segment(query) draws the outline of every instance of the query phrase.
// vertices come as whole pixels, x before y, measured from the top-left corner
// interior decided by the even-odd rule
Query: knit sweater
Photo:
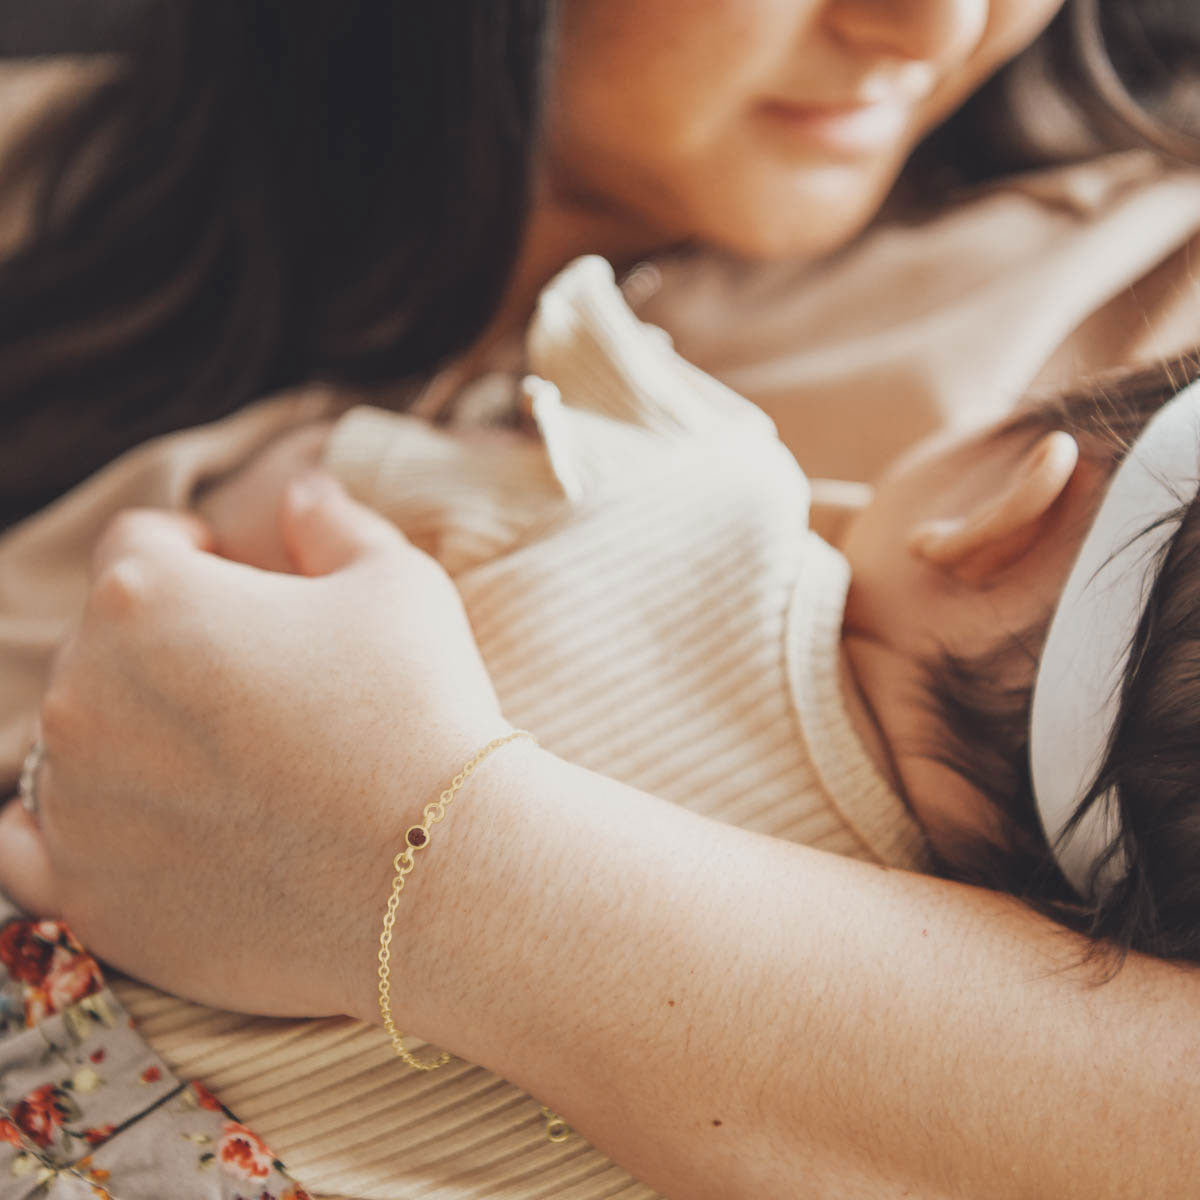
[[[327,463],[354,492],[437,555],[455,576],[505,715],[565,758],[722,821],[844,854],[907,867],[921,865],[923,839],[904,806],[879,776],[850,725],[841,695],[839,645],[849,568],[842,556],[807,529],[808,483],[762,412],[677,357],[662,336],[629,313],[605,262],[585,258],[546,291],[529,334],[523,399],[533,430],[526,434],[437,429],[418,419],[360,407],[340,419],[328,447]],[[381,1031],[346,1021],[266,1021],[217,1013],[121,980],[114,987],[155,1049],[184,1077],[200,1077],[271,1144],[307,1188],[366,1197],[550,1197],[578,1200],[652,1195],[576,1134],[560,1145],[547,1142],[537,1101],[479,1067],[458,1061],[431,1076],[411,1072],[394,1058]]]

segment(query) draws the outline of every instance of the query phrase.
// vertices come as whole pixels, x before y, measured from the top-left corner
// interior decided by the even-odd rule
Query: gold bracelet
[[[443,1050],[432,1062],[422,1062],[404,1047],[402,1034],[396,1029],[391,1012],[390,989],[390,954],[396,910],[406,877],[413,869],[415,852],[428,845],[430,826],[442,820],[447,806],[481,763],[497,749],[519,738],[527,738],[537,743],[535,736],[525,730],[516,730],[488,743],[467,763],[435,801],[424,808],[422,824],[408,828],[405,848],[394,856],[393,865],[396,872],[383,921],[378,958],[379,1005],[384,1025],[397,1055],[409,1066],[418,1070],[431,1071],[445,1065],[452,1056]],[[557,1143],[565,1140],[571,1131],[562,1118],[545,1106],[540,1106],[540,1114],[545,1122],[545,1135],[549,1141]]]
[[[396,910],[406,877],[413,870],[415,853],[428,845],[431,826],[444,819],[447,806],[481,763],[500,747],[520,738],[528,738],[536,743],[536,738],[525,730],[515,730],[488,743],[464,766],[438,798],[424,808],[422,824],[409,827],[405,836],[405,846],[393,859],[395,875],[383,922],[378,954],[379,1006],[384,1025],[397,1055],[411,1068],[426,1071],[437,1069],[446,1064],[452,1056],[443,1050],[435,1061],[421,1062],[403,1046],[403,1035],[396,1029],[391,1012],[390,986],[391,964],[391,947]]]

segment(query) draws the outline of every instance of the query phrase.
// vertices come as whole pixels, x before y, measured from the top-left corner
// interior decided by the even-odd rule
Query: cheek
[[[903,152],[854,164],[807,163],[799,165],[771,152],[734,145],[715,165],[679,171],[680,193],[687,197],[685,235],[752,259],[817,259],[846,245],[877,215],[903,163]]]
[[[990,0],[984,33],[961,63],[941,63],[944,78],[895,143],[858,156],[832,155],[762,121],[758,105],[777,96],[836,97],[879,60],[879,47],[865,35],[849,40],[834,35],[832,17],[842,0],[566,0],[550,120],[550,175],[562,192],[620,211],[654,240],[703,240],[752,257],[817,256],[840,247],[874,217],[916,139],[960,104],[983,80],[1032,39],[1060,6],[1061,0]],[[915,21],[934,0],[909,0]],[[888,29],[903,24],[893,14]]]
[[[880,637],[892,637],[894,619],[911,611],[912,561],[905,551],[904,538],[907,532],[901,522],[891,520],[888,510],[873,504],[850,525],[839,546],[850,565],[851,583],[845,616],[846,628]]]
[[[740,128],[747,110],[775,85],[820,5],[816,0],[568,0],[563,19],[551,114],[552,164],[572,188],[630,207],[672,235],[693,224],[707,192],[736,190],[737,179],[763,165]]]
[[[871,502],[851,521],[838,546],[850,564],[852,584],[848,618],[881,634],[895,632],[896,622],[911,626],[913,616],[929,613],[940,604],[940,593],[929,571],[908,548],[914,529],[927,520],[952,516],[958,511],[952,488],[970,469],[972,461],[947,455],[940,442],[931,440],[918,449],[881,481]]]
[[[622,144],[633,159],[655,145],[660,153],[679,154],[716,130],[727,115],[741,106],[777,67],[814,0],[569,0],[562,22],[556,83],[557,115],[569,132],[587,142],[615,148]]]

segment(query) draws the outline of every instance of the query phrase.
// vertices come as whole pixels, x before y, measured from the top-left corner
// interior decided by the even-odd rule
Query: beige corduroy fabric
[[[528,340],[528,398],[536,435],[441,431],[416,418],[357,408],[338,422],[326,462],[357,494],[430,549],[454,572],[506,716],[564,757],[718,819],[840,853],[915,868],[923,862],[923,839],[904,806],[882,781],[851,728],[840,693],[840,626],[849,568],[841,556],[807,529],[808,484],[762,412],[679,359],[658,335],[632,318],[603,260],[589,258],[568,269],[544,294]],[[306,1187],[365,1197],[560,1197],[581,1200],[652,1195],[576,1135],[560,1146],[546,1142],[537,1102],[481,1068],[458,1062],[430,1076],[411,1072],[392,1057],[383,1034],[345,1022],[260,1022],[214,1012],[119,980],[114,987],[155,1049],[184,1077],[199,1077],[267,1140]],[[399,959],[397,1007],[403,1013],[403,959]],[[469,799],[451,819],[470,821]]]

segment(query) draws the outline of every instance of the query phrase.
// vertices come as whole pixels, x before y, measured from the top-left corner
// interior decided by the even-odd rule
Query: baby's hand
[[[278,438],[240,470],[205,493],[196,506],[196,513],[212,528],[216,552],[225,557],[267,570],[295,573],[296,566],[286,548],[280,532],[279,517],[284,491],[291,480],[317,464],[332,426],[329,420],[304,425]]]

